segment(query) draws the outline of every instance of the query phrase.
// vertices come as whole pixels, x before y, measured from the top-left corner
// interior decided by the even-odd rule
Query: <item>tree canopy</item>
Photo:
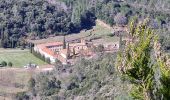
[[[147,26],[147,24],[148,20],[141,24],[137,25],[132,21],[130,27],[130,32],[129,37],[131,37],[131,42],[127,43],[127,44],[124,50],[120,51],[117,60],[117,66],[119,71],[124,75],[134,84],[134,88],[132,90],[131,94],[134,99],[149,100],[154,100],[159,99],[168,100],[168,99],[170,95],[169,93],[170,89],[168,84],[169,84],[170,80],[169,76],[170,74],[170,70],[167,63],[169,58],[161,51],[160,47],[160,43],[158,42],[158,38],[157,36],[152,29]]]

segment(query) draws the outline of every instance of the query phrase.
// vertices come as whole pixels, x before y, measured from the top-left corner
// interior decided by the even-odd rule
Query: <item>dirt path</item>
[[[42,65],[44,66],[40,66],[40,68],[33,69],[19,68],[10,68],[8,67],[0,68],[0,71],[8,71],[21,72],[26,72],[31,71],[38,72],[51,71],[52,71],[54,67],[52,66],[54,65]]]
[[[102,26],[109,29],[113,29],[111,26],[102,21],[98,19],[97,18],[96,23],[97,23]]]

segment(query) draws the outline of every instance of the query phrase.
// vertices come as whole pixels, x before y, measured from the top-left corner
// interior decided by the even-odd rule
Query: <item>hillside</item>
[[[138,18],[139,22],[144,19],[148,17],[150,18],[150,26],[155,29],[160,36],[160,41],[165,49],[163,50],[169,51],[170,45],[169,39],[170,35],[169,24],[170,24],[169,17],[170,19],[169,8],[169,2],[165,0],[166,1],[152,0],[143,0],[139,1],[133,0],[128,0],[124,1],[118,0],[31,0],[33,1],[28,0],[22,1],[24,0],[0,0],[0,22],[1,24],[0,29],[1,47],[8,48],[21,47],[25,47],[25,37],[33,40],[40,39],[44,39],[53,36],[60,35],[64,35],[74,33],[78,33],[84,29],[91,29],[95,24],[96,18],[101,20],[111,25],[127,25],[130,20],[135,16]]]
[[[22,99],[28,99],[34,100],[34,99],[65,100],[69,99],[74,100],[102,100],[100,99],[108,100],[112,99],[117,100],[134,100],[138,99],[143,100],[156,100],[162,98],[166,100],[170,97],[169,92],[169,84],[170,68],[169,70],[170,62],[170,56],[163,51],[162,50],[156,34],[152,29],[147,26],[148,19],[141,24],[135,25],[136,21],[134,19],[129,26],[131,28],[129,36],[133,39],[125,44],[127,45],[121,45],[119,52],[115,53],[99,52],[92,58],[88,58],[81,56],[79,57],[74,65],[63,65],[60,63],[56,63],[54,70],[47,72],[43,72],[34,76],[29,80],[28,91],[17,93],[13,98]],[[122,43],[122,41],[119,42]]]
[[[56,67],[53,72],[47,73],[42,73],[38,75],[33,79],[29,80],[31,81],[30,90],[31,91],[30,98],[36,98],[54,100],[58,99],[61,100],[66,100],[70,99],[77,100],[89,100],[98,99],[96,100],[105,99],[130,99],[129,92],[131,88],[131,84],[127,81],[123,81],[121,76],[117,73],[114,65],[116,54],[105,54],[99,56],[92,60],[89,60],[82,58],[78,60],[76,65],[72,66],[68,66],[56,65]],[[20,96],[22,97],[17,97],[20,98],[24,98],[24,96]]]
[[[169,100],[170,96],[170,0],[0,0],[0,99],[19,100]]]
[[[95,23],[95,19],[96,19],[95,15],[89,11],[87,11],[81,14],[82,15],[77,18],[82,19],[78,22],[72,22],[71,19],[71,15],[72,11],[63,2],[52,0],[31,0],[33,1],[27,0],[1,0],[0,3],[0,24],[1,22],[0,29],[0,35],[1,41],[0,46],[4,48],[13,48],[21,46],[23,47],[26,45],[24,40],[26,39],[24,38],[36,39],[40,39],[47,38],[50,36],[60,35],[64,35],[72,33],[76,33],[83,29],[87,29],[92,27]]]

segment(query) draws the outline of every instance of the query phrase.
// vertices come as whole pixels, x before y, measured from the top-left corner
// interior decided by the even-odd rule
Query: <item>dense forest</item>
[[[64,1],[67,5],[68,6],[72,8],[72,19],[77,20],[81,20],[75,18],[79,18],[75,16],[80,16],[82,12],[83,12],[88,9],[89,9],[95,14],[97,18],[111,25],[111,26],[116,24],[120,25],[124,25],[128,24],[129,20],[133,18],[135,16],[138,18],[139,22],[144,19],[146,18],[150,18],[150,26],[157,31],[157,34],[159,34],[161,43],[162,43],[164,50],[168,51],[169,49],[170,51],[170,40],[169,42],[170,34],[170,29],[169,31],[170,23],[170,8],[169,6],[170,4],[168,0],[162,0],[164,1],[156,0],[62,0],[60,1]]]
[[[42,38],[46,38],[50,35],[54,34],[55,35],[63,35],[65,34],[78,32],[82,29],[87,28],[87,29],[94,25],[95,25],[95,19],[96,19],[95,15],[91,12],[87,10],[83,13],[82,13],[80,17],[80,21],[76,23],[71,21],[71,12],[69,8],[63,3],[58,1],[50,0],[1,0],[0,3],[0,24],[1,22],[0,28],[1,46],[6,48],[7,47],[15,47],[20,44],[21,41],[24,36],[28,36],[33,38],[31,39]],[[87,22],[84,24],[82,23]],[[18,40],[21,39],[20,41]]]
[[[170,37],[170,32],[169,28],[170,20],[169,6],[170,4],[168,0],[161,1],[157,0],[125,0],[127,1],[121,0],[23,0],[0,0],[0,24],[1,22],[0,29],[1,47],[15,47],[23,44],[23,36],[28,36],[32,39],[36,39],[47,38],[51,35],[63,35],[72,33],[76,33],[83,29],[88,29],[95,25],[95,19],[97,18],[111,25],[111,26],[117,24],[124,25],[128,24],[128,21],[136,15],[139,21],[144,19],[147,17],[151,18],[150,24],[157,32],[160,36],[160,40],[163,45],[163,47],[166,51],[170,50],[170,42],[168,38]]]

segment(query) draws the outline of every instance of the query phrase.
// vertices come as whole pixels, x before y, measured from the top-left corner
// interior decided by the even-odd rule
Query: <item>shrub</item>
[[[32,89],[34,88],[36,83],[35,84],[35,79],[31,77],[28,82],[28,86],[31,90]]]
[[[12,62],[8,62],[8,66],[11,67],[13,66]]]
[[[114,19],[116,23],[116,24],[121,25],[125,25],[129,22],[128,21],[127,17],[120,13],[116,15]]]
[[[3,61],[2,60],[1,65],[4,66],[2,67],[7,66],[7,62]]]
[[[29,96],[24,92],[20,92],[16,94],[15,99],[18,100],[29,100]]]
[[[49,64],[51,64],[51,62],[50,58],[46,58],[46,60],[45,61]]]

